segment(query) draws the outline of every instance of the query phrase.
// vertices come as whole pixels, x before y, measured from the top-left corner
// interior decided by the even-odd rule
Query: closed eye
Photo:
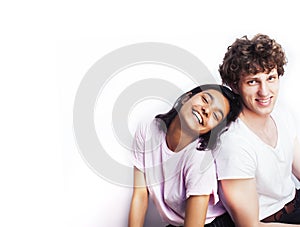
[[[224,116],[224,114],[222,110],[220,109],[221,110],[214,111],[213,113],[213,117],[217,122],[218,120],[218,122],[223,120]]]
[[[202,97],[202,101],[207,104],[208,104],[208,102],[207,98],[203,95]]]
[[[217,121],[219,121],[219,117],[218,117],[217,113],[214,112],[213,114],[213,118]]]
[[[210,93],[206,92],[205,91],[202,97],[203,102],[207,104],[211,103],[214,99],[214,98]]]
[[[213,112],[213,118],[217,121],[219,122],[220,121],[224,118],[224,115],[222,111],[216,111],[218,112]]]

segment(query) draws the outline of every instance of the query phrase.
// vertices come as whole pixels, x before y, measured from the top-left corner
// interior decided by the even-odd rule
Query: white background
[[[89,68],[99,59],[110,52],[125,45],[150,41],[169,43],[185,49],[198,57],[209,69],[214,76],[218,76],[217,69],[229,44],[236,38],[246,35],[251,36],[259,32],[267,34],[281,43],[286,51],[289,62],[282,80],[281,99],[295,111],[299,126],[299,78],[297,66],[300,62],[300,36],[297,23],[300,18],[299,11],[295,1],[288,0],[284,1],[184,1],[106,1],[34,1],[12,1],[0,3],[0,77],[1,118],[0,122],[1,144],[0,172],[1,176],[0,197],[0,226],[50,226],[77,227],[126,226],[131,190],[109,183],[98,176],[88,167],[79,154],[74,137],[72,125],[72,111],[75,95],[81,80]]]

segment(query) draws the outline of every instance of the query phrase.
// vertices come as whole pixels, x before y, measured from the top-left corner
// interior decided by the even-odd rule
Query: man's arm
[[[205,223],[209,199],[210,195],[200,195],[198,196],[190,196],[187,200],[184,225],[186,227],[203,227]]]
[[[292,171],[295,176],[299,181],[300,179],[300,144],[298,139],[296,136],[294,144],[294,151],[293,160]]]
[[[148,206],[148,193],[144,176],[144,174],[134,166],[134,188],[131,202],[129,215],[128,224],[129,227],[143,227],[146,213]]]
[[[264,223],[259,221],[259,211],[258,198],[256,190],[256,183],[254,178],[250,179],[239,179],[221,180],[221,184],[222,190],[224,194],[225,199],[227,208],[232,216],[234,222],[237,227],[261,227],[268,226],[273,227],[271,226],[278,227],[295,227],[300,225],[291,225],[279,223]]]

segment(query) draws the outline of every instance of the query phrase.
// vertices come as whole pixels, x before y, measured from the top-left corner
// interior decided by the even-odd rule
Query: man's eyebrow
[[[271,72],[270,71],[269,76],[277,76],[278,74],[278,72]]]
[[[255,79],[260,78],[258,76],[254,75],[248,75],[243,77],[244,80]]]

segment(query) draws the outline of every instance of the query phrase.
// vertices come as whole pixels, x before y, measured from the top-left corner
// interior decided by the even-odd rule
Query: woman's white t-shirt
[[[213,157],[210,150],[204,151],[200,151],[196,149],[198,142],[197,140],[191,143],[182,150],[176,153],[170,150],[166,143],[166,133],[160,126],[159,120],[155,119],[150,123],[143,123],[138,126],[135,136],[133,146],[133,165],[144,173],[147,186],[150,195],[154,202],[158,211],[165,222],[176,226],[183,225],[184,221],[186,200],[193,195],[210,195],[210,198],[205,223],[209,223],[225,212],[223,205],[219,202],[219,198],[217,194],[217,182],[215,165]]]

